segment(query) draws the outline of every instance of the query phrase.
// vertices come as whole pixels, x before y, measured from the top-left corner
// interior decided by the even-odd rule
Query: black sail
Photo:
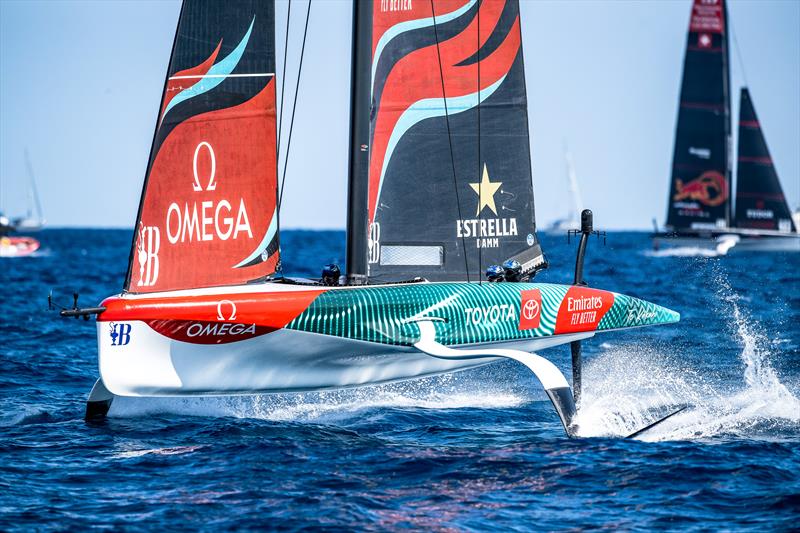
[[[694,0],[689,28],[678,114],[668,206],[667,225],[676,230],[695,228],[725,227],[730,226],[731,212],[730,133],[729,56],[725,0]]]
[[[517,0],[464,0],[400,1],[373,0],[372,7],[371,107],[369,136],[368,217],[369,230],[368,275],[376,281],[405,279],[420,276],[433,280],[477,280],[486,267],[516,256],[530,270],[544,262],[536,234],[519,6]]]
[[[793,220],[772,160],[749,93],[748,88],[741,88],[740,105],[735,225],[742,228],[777,230],[787,232],[795,232]]]

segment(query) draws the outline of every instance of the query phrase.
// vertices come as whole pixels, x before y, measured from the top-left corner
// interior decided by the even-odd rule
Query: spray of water
[[[744,369],[737,384],[720,378],[712,365],[700,371],[681,363],[681,357],[665,355],[663,350],[627,346],[609,347],[598,357],[590,361],[585,370],[585,382],[590,385],[584,392],[584,400],[578,420],[581,436],[619,436],[629,434],[667,413],[674,406],[689,404],[690,408],[642,435],[642,440],[681,440],[718,437],[775,439],[800,437],[800,399],[786,387],[770,363],[774,349],[759,323],[751,319],[742,305],[743,299],[734,292],[723,273],[717,268],[717,299],[722,316],[731,316],[729,327],[740,349],[738,357]],[[723,361],[725,354],[719,354],[709,365]]]
[[[650,257],[718,257],[726,254],[728,250],[727,248],[722,251],[717,249],[689,246],[684,247],[666,248],[658,250],[648,250],[641,252],[644,255]]]

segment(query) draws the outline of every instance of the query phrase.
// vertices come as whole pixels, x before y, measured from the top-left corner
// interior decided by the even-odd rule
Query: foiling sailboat
[[[690,21],[676,131],[666,227],[665,231],[654,234],[654,247],[690,247],[709,248],[723,254],[731,250],[784,251],[800,251],[800,235],[785,197],[748,89],[743,87],[740,94],[740,103],[735,211],[732,204],[732,181],[730,156],[731,136],[731,112],[729,58],[729,27],[725,0],[694,0]]]
[[[363,386],[462,370],[508,358],[524,363],[542,383],[568,434],[574,435],[576,406],[569,382],[551,361],[530,352],[571,342],[576,395],[580,389],[580,342],[599,332],[679,321],[678,313],[640,299],[589,287],[582,280],[583,253],[591,228],[591,212],[585,212],[574,286],[530,282],[546,263],[536,233],[518,0],[354,1],[346,276],[334,264],[325,267],[321,281],[281,276],[276,127],[275,22],[274,2],[259,0],[227,1],[186,0],[183,4],[162,98],[123,292],[89,309],[63,309],[65,316],[97,315],[100,376],[87,402],[87,419],[106,416],[114,396],[195,396],[304,391]],[[487,268],[500,283],[481,282]]]

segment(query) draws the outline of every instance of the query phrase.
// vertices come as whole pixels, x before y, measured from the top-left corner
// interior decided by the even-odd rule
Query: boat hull
[[[655,250],[682,248],[694,248],[722,254],[741,252],[800,252],[800,234],[773,232],[769,234],[760,234],[753,232],[717,232],[713,233],[683,234],[672,235],[668,234],[654,235],[653,244]]]
[[[0,257],[21,257],[30,255],[39,249],[40,245],[38,240],[28,237],[4,237],[0,239]]]
[[[126,295],[107,299],[97,324],[100,378],[111,393],[122,396],[216,395],[319,390],[351,387],[411,379],[475,367],[495,361],[493,357],[458,360],[440,359],[423,353],[413,345],[420,340],[420,321],[433,322],[438,343],[449,346],[499,346],[531,352],[593,336],[597,331],[675,322],[679,317],[676,312],[630,297],[591,288],[529,283],[478,284],[458,283],[422,283],[363,287],[317,288],[270,283],[256,286],[188,291],[142,296]]]
[[[499,360],[491,357],[465,360],[447,360],[429,356],[412,347],[387,345],[285,329],[266,335],[233,343],[196,345],[168,338],[154,331],[143,322],[131,322],[131,331],[134,337],[128,345],[121,347],[101,346],[100,371],[104,385],[117,396],[157,396],[226,395],[327,390],[393,382],[453,372],[484,365]],[[563,338],[546,338],[504,343],[510,347],[532,351],[575,340],[591,337],[591,332]],[[102,339],[110,334],[110,323],[98,322],[98,334]]]

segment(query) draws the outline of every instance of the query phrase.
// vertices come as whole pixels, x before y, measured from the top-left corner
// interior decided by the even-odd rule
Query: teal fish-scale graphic
[[[665,323],[677,322],[680,317],[678,313],[646,301],[615,293],[614,303],[598,325],[598,330],[605,330]]]
[[[434,318],[438,341],[447,345],[456,345],[497,342],[536,337],[550,336],[554,334],[559,309],[569,287],[564,285],[525,283],[472,284],[468,283],[421,283],[414,284],[336,289],[323,293],[302,313],[285,327],[289,329],[392,345],[410,345],[418,341],[419,331],[416,321],[426,318]],[[633,326],[665,323],[677,321],[678,313],[626,296],[616,295],[614,305],[602,320],[598,329],[614,329]],[[539,289],[542,297],[539,328],[519,330],[522,291]]]

